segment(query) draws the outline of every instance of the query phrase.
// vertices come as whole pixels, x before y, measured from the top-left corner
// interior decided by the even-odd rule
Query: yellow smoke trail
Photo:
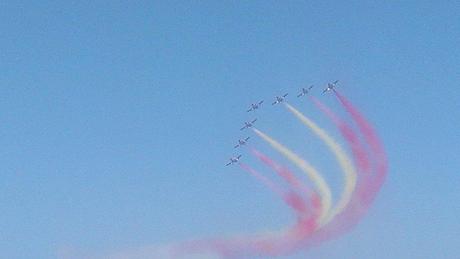
[[[319,193],[321,198],[322,208],[320,216],[318,221],[320,226],[325,221],[328,216],[332,203],[332,196],[330,188],[324,179],[313,166],[312,166],[306,161],[300,157],[292,151],[264,133],[257,129],[253,127],[253,131],[264,140],[267,142],[275,149],[292,162],[304,172],[305,172],[315,185]]]
[[[304,124],[314,132],[327,146],[330,150],[335,155],[336,159],[344,173],[345,180],[344,184],[344,188],[341,197],[335,206],[328,215],[323,223],[326,224],[335,216],[345,209],[351,199],[354,190],[356,186],[357,174],[352,162],[347,154],[337,142],[315,123],[289,104],[285,103],[288,110],[292,113]]]

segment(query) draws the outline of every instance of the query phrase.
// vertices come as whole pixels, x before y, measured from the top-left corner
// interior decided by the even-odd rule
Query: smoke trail
[[[263,175],[251,167],[241,162],[239,162],[239,166],[244,170],[250,174],[266,186],[275,193],[283,197],[284,193],[279,185],[276,184],[268,178]]]
[[[280,165],[266,155],[264,154],[260,151],[254,148],[251,148],[251,151],[253,155],[254,155],[261,161],[268,166],[273,170],[288,183],[292,186],[293,189],[297,189],[301,191],[305,194],[309,196],[313,193],[312,192],[309,187],[308,187],[299,179],[288,169],[285,167]]]
[[[283,230],[259,233],[255,235],[202,240],[197,240],[183,243],[174,249],[175,258],[181,258],[181,256],[208,253],[217,254],[225,258],[233,258],[243,256],[277,256],[284,255],[291,252],[300,247],[302,241],[313,233],[318,227],[319,216],[322,209],[322,205],[318,196],[315,192],[311,191],[291,172],[278,164],[257,150],[252,149],[253,154],[277,172],[293,187],[290,191],[285,191],[280,186],[251,167],[244,163],[239,163],[240,167],[281,197],[284,202],[295,211],[297,218],[296,224]],[[294,188],[298,188],[308,194],[310,198],[308,202],[300,195],[296,192]]]
[[[332,196],[331,191],[328,185],[321,175],[319,174],[317,170],[306,161],[301,158],[296,154],[278,142],[259,130],[253,127],[253,131],[260,137],[272,146],[276,150],[292,162],[304,172],[305,172],[315,185],[321,198],[321,212],[319,217],[319,221],[320,225],[324,223],[327,216],[331,207],[332,201]]]
[[[317,99],[310,96],[310,98],[313,102],[336,126],[350,147],[353,154],[354,161],[357,166],[358,178],[356,190],[353,195],[349,204],[343,211],[342,213],[337,215],[328,225],[324,227],[310,239],[319,242],[332,238],[344,233],[357,224],[367,211],[369,205],[363,199],[366,189],[369,189],[371,177],[371,166],[368,155],[363,145],[353,129],[349,124],[340,118],[324,104]]]
[[[286,255],[301,247],[302,241],[306,238],[312,235],[318,226],[318,218],[320,214],[321,206],[319,197],[314,192],[310,201],[313,205],[314,210],[311,216],[298,219],[296,224],[283,231],[273,232],[265,232],[250,236],[244,236],[229,238],[221,238],[202,240],[197,240],[180,244],[173,249],[172,258],[189,258],[193,255],[198,255],[209,254],[218,255],[223,258],[236,258],[252,256],[263,256],[264,258],[268,256],[277,256]]]
[[[339,144],[322,129],[315,123],[289,104],[285,103],[285,105],[291,113],[292,113],[304,124],[314,132],[328,147],[335,156],[338,162],[344,173],[345,179],[345,185],[341,197],[336,205],[329,214],[323,223],[325,224],[327,223],[338,214],[347,206],[351,199],[356,186],[357,177],[355,169],[351,161],[346,153]]]
[[[181,258],[186,255],[188,259],[193,254],[203,255],[205,253],[219,255],[225,258],[230,258],[252,256],[279,256],[292,252],[297,248],[299,248],[302,241],[313,233],[318,226],[318,220],[321,209],[321,204],[318,196],[315,192],[311,192],[310,199],[311,208],[308,212],[305,199],[297,193],[293,191],[287,192],[283,191],[281,187],[254,169],[240,161],[239,166],[265,185],[274,192],[281,196],[285,203],[294,209],[297,215],[297,221],[294,225],[283,230],[260,233],[255,235],[229,238],[224,238],[201,240],[197,240],[180,244],[174,249],[173,258]]]
[[[274,148],[303,170],[313,181],[320,197],[316,192],[312,192],[287,169],[253,148],[252,153],[262,161],[276,171],[282,178],[288,182],[292,190],[286,191],[277,184],[245,164],[239,163],[241,167],[281,197],[298,215],[296,223],[280,231],[266,232],[253,235],[190,241],[180,243],[163,248],[153,247],[147,247],[119,254],[114,254],[113,258],[132,258],[136,256],[143,258],[159,255],[155,258],[184,258],[179,256],[188,256],[185,258],[211,258],[204,255],[219,256],[227,258],[254,256],[277,256],[284,255],[301,247],[306,247],[336,236],[357,222],[372,202],[383,183],[386,176],[387,166],[387,159],[384,149],[371,125],[351,103],[345,97],[334,91],[343,106],[351,115],[374,155],[376,172],[375,178],[371,178],[371,168],[368,154],[352,128],[318,100],[312,98],[316,106],[328,116],[336,125],[352,150],[359,178],[354,180],[356,191],[352,191],[351,197],[347,203],[344,197],[348,185],[346,184],[341,199],[331,212],[332,195],[328,185],[317,171],[307,162],[287,148],[259,130],[253,128],[256,134],[267,142]],[[340,155],[343,151],[335,141],[329,137],[330,142],[326,141],[328,134],[290,105],[286,104],[287,108],[303,122],[325,142],[332,151],[333,143],[339,147],[334,153],[341,167],[346,164]],[[307,201],[295,191],[297,189],[309,194],[312,212],[308,215]],[[342,201],[344,208],[340,209]],[[349,158],[345,155],[350,164]]]
[[[335,125],[339,130],[342,136],[348,143],[352,151],[354,160],[357,167],[357,171],[359,176],[364,177],[369,177],[371,169],[369,158],[363,145],[353,129],[348,123],[340,118],[328,107],[316,98],[312,96],[309,96],[317,108],[323,112]]]
[[[388,167],[388,163],[386,154],[384,148],[379,139],[375,131],[371,125],[366,119],[350,101],[346,97],[342,95],[336,90],[333,91],[343,106],[351,116],[358,126],[358,128],[363,135],[365,140],[368,144],[375,157],[376,161],[376,174],[373,181],[373,188],[369,188],[368,192],[366,194],[369,204],[373,200],[383,184],[386,178],[387,171]]]
[[[308,187],[299,179],[290,170],[285,167],[280,165],[270,158],[261,152],[255,149],[256,148],[251,148],[251,153],[255,156],[261,161],[268,166],[273,170],[291,186],[290,191],[297,195],[293,195],[290,202],[302,202],[304,210],[306,211],[308,206],[313,204],[307,204],[305,200],[299,195],[298,196],[297,190],[298,190],[308,197],[312,197],[313,193],[311,189]]]
[[[304,216],[307,212],[307,208],[306,203],[302,197],[296,193],[292,191],[288,192],[282,190],[280,186],[251,167],[241,162],[239,164],[241,168],[250,174],[254,177],[260,182],[266,186],[272,191],[282,198],[287,205],[295,210],[299,218]]]

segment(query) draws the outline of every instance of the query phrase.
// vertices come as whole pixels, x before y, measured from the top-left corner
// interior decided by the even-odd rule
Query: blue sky
[[[287,143],[325,171],[333,185],[340,180],[325,148],[283,109],[265,106],[257,115],[248,116],[244,110],[252,102],[288,92],[292,95],[302,86],[316,84],[315,94],[335,109],[339,107],[332,96],[320,95],[319,86],[339,78],[341,91],[356,103],[375,125],[386,146],[390,163],[389,177],[378,199],[365,219],[349,234],[316,248],[296,254],[293,258],[458,258],[460,182],[458,156],[460,95],[458,90],[460,59],[460,5],[455,1],[387,1],[380,3],[365,1],[207,1],[185,3],[181,1],[38,1],[34,3],[3,1],[0,5],[0,119],[1,170],[0,193],[0,258],[56,258],[57,251],[65,249],[108,251],[194,238],[278,228],[294,219],[286,207],[272,194],[237,167],[225,168],[226,159],[235,153],[232,147],[243,134],[238,130],[244,120],[258,116],[258,127]],[[337,136],[332,126],[309,103],[292,100],[294,104]],[[255,146],[281,160],[270,148],[253,136]],[[246,162],[260,169],[255,160],[245,155]]]

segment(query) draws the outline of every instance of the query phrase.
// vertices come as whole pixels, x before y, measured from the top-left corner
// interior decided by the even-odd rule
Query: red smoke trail
[[[352,127],[346,122],[337,116],[331,109],[314,97],[310,96],[310,98],[316,106],[318,108],[332,121],[339,130],[341,134],[345,139],[350,147],[354,156],[356,166],[361,174],[360,177],[367,177],[371,172],[371,165],[368,156],[364,147],[358,137],[355,133]]]
[[[298,218],[297,224],[283,234],[271,239],[263,239],[251,241],[246,240],[245,243],[251,247],[256,251],[263,251],[261,254],[260,252],[256,255],[263,256],[274,256],[285,255],[292,252],[297,249],[302,248],[305,240],[310,238],[317,228],[321,209],[321,201],[317,193],[313,191],[295,176],[290,170],[285,167],[280,165],[275,161],[254,148],[251,148],[251,152],[264,163],[277,173],[281,177],[291,185],[291,191],[284,198],[285,202],[291,205],[292,208],[296,210]],[[309,202],[308,202],[294,190],[300,190],[309,197]]]
[[[328,224],[319,229],[317,222],[321,205],[320,199],[316,193],[312,193],[311,200],[313,207],[313,215],[309,217],[300,217],[295,225],[282,232],[254,237],[245,237],[205,241],[200,244],[196,242],[192,245],[194,251],[213,251],[227,258],[234,258],[240,256],[273,256],[284,255],[297,249],[311,246],[342,234],[358,223],[371,204],[385,180],[387,168],[387,158],[383,147],[373,128],[355,107],[346,98],[335,91],[335,93],[345,109],[350,113],[365,141],[370,148],[371,154],[366,154],[366,149],[350,125],[341,119],[326,106],[312,97],[314,104],[333,121],[349,145],[354,157],[359,176],[359,180],[356,191],[353,196],[349,207]],[[252,150],[254,155],[273,169],[294,188],[301,189],[303,184],[296,179],[294,175],[261,153],[256,150]],[[290,202],[287,194],[283,192],[264,176],[260,177],[255,175],[262,182],[277,193],[281,193],[284,200],[299,213],[303,208],[297,205],[303,198],[299,196],[293,196],[300,201]],[[371,157],[374,161],[375,175],[371,174],[373,170],[370,161]]]
[[[359,141],[358,137],[347,123],[340,119],[326,106],[317,100],[313,98],[312,99],[316,106],[324,112],[336,125],[345,139],[349,144],[355,158],[355,162],[357,166],[359,174],[361,177],[351,203],[347,209],[326,226],[318,231],[312,237],[305,240],[304,246],[313,245],[337,236],[347,231],[352,227],[355,226],[369,208],[380,189],[386,177],[387,165],[387,158],[383,146],[369,122],[364,117],[345,97],[334,91],[337,96],[346,110],[350,113],[364,139],[371,149],[372,157],[375,161],[374,166],[375,175],[371,175],[372,171],[370,160],[365,148]]]
[[[251,153],[273,170],[281,177],[292,187],[291,190],[292,193],[296,193],[296,189],[300,190],[304,194],[310,197],[313,195],[313,191],[312,191],[301,181],[287,168],[282,166],[277,163],[272,159],[267,156],[254,148],[251,148]],[[298,195],[294,195],[293,199],[302,204],[303,212],[307,212],[307,204],[305,200]],[[297,199],[297,197],[300,198],[301,199]]]
[[[240,162],[239,164],[241,168],[253,176],[258,180],[265,185],[271,190],[277,194],[283,199],[286,204],[295,210],[299,217],[301,217],[307,213],[306,203],[302,197],[294,191],[288,191],[290,192],[283,191],[279,185],[274,183],[274,182],[246,164]]]
[[[263,184],[265,185],[271,190],[275,193],[284,198],[285,194],[281,187],[254,169],[247,165],[241,162],[239,162],[239,166],[244,170],[250,174]]]
[[[249,166],[243,163],[239,163],[240,167],[249,173],[282,198],[286,204],[296,211],[297,219],[297,223],[283,231],[275,232],[253,236],[214,239],[188,242],[176,247],[173,258],[180,258],[185,255],[190,254],[197,254],[207,252],[213,252],[225,258],[233,258],[249,256],[277,256],[284,255],[300,247],[300,243],[314,232],[317,227],[317,222],[321,209],[321,204],[319,196],[314,192],[310,191],[310,198],[311,210],[308,214],[307,203],[303,197],[294,191],[290,190],[289,192],[283,191],[281,187]],[[282,174],[288,178],[290,182],[296,183],[301,188],[303,184],[291,172],[278,165],[272,160],[260,153],[256,153],[267,162],[278,169],[283,169]]]
[[[315,193],[312,193],[310,201],[314,211],[307,217],[299,217],[295,225],[284,231],[254,238],[243,238],[224,241],[220,242],[220,254],[227,258],[231,258],[251,256],[279,256],[286,255],[301,247],[301,243],[306,238],[312,235],[318,226],[317,221],[319,219],[321,208],[321,204],[319,196]]]
[[[343,106],[352,117],[358,126],[359,130],[363,135],[365,140],[368,144],[375,157],[376,162],[375,165],[376,169],[376,173],[373,180],[372,187],[366,195],[369,201],[367,202],[372,202],[378,192],[385,181],[388,167],[388,163],[386,153],[382,144],[375,131],[371,125],[352,103],[344,96],[340,94],[337,90],[333,90],[335,94],[340,101]]]
[[[256,157],[271,168],[294,188],[298,189],[309,195],[312,193],[310,189],[297,178],[291,171],[284,167],[280,165],[270,158],[261,152],[253,148],[252,147],[251,151]]]
[[[317,194],[313,192],[311,199],[313,206],[313,215],[308,217],[300,217],[295,225],[282,232],[273,234],[248,237],[238,237],[226,239],[217,239],[192,243],[188,251],[193,252],[213,251],[227,258],[250,256],[275,256],[284,255],[300,248],[307,248],[342,234],[357,224],[368,209],[381,187],[385,179],[387,168],[387,159],[384,149],[372,127],[356,108],[343,96],[335,92],[344,107],[352,117],[363,137],[364,141],[370,148],[371,154],[366,153],[366,149],[351,126],[341,119],[326,106],[312,97],[314,104],[333,121],[349,145],[354,157],[359,177],[357,188],[348,207],[328,224],[319,229],[318,220],[321,203]],[[296,179],[294,175],[288,171],[284,171],[282,167],[256,150],[252,150],[254,155],[273,169],[294,188],[302,190],[302,183]],[[279,193],[280,188],[267,183],[266,177],[261,178],[257,177],[269,187]],[[289,200],[285,192],[282,196],[285,201]],[[299,204],[296,200],[287,204]],[[289,205],[294,209],[302,207]],[[375,163],[371,164],[371,157]]]
[[[286,232],[286,236],[283,238],[279,237],[277,241],[278,245],[283,244],[283,249],[278,249],[278,254],[270,254],[273,255],[280,255],[283,250],[285,254],[288,252],[292,252],[297,249],[304,248],[306,240],[311,240],[313,234],[316,236],[315,230],[316,232],[318,226],[317,221],[319,219],[321,207],[321,201],[317,193],[311,190],[301,181],[287,168],[275,162],[275,161],[254,148],[251,148],[251,152],[264,163],[268,166],[287,182],[291,185],[292,190],[299,189],[310,198],[310,203],[308,204],[304,199],[299,196],[294,196],[302,199],[297,200],[303,204],[303,208],[307,209],[307,206],[310,205],[311,213],[307,218],[299,218],[297,225],[293,227],[290,231]]]
[[[364,196],[372,186],[371,185],[371,165],[368,154],[366,152],[365,148],[351,126],[339,117],[328,107],[317,99],[310,96],[310,98],[317,108],[321,110],[335,125],[339,130],[341,134],[347,142],[353,154],[355,164],[356,164],[358,175],[358,184],[348,207],[331,222],[319,231],[312,240],[316,242],[324,241],[344,233],[356,225],[366,212],[370,204],[363,200]]]

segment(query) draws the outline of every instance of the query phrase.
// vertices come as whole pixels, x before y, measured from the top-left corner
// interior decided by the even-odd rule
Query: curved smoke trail
[[[310,236],[317,227],[319,212],[321,209],[321,204],[317,194],[311,191],[309,192],[310,198],[309,203],[293,189],[296,187],[303,187],[302,183],[289,171],[258,151],[253,149],[254,154],[265,163],[269,164],[271,168],[283,175],[283,178],[290,183],[291,187],[289,191],[284,191],[282,187],[277,184],[248,165],[240,162],[240,167],[266,186],[273,192],[277,194],[288,206],[292,208],[297,216],[297,221],[294,225],[283,230],[260,233],[255,235],[216,239],[200,240],[183,243],[174,250],[175,258],[182,258],[183,255],[200,254],[213,252],[225,258],[232,258],[251,255],[258,256],[279,256],[293,251],[306,237]]]
[[[336,125],[349,145],[354,157],[360,178],[358,183],[355,174],[354,188],[350,188],[351,184],[348,184],[348,189],[353,195],[342,196],[342,206],[340,201],[332,213],[327,215],[331,205],[331,195],[329,187],[319,174],[307,173],[316,185],[320,196],[315,203],[328,206],[327,210],[318,206],[316,225],[313,219],[298,222],[296,226],[285,232],[277,235],[264,235],[254,239],[246,239],[232,240],[233,248],[238,251],[223,253],[228,256],[244,254],[243,250],[251,248],[252,252],[259,251],[259,255],[278,255],[300,246],[306,247],[339,235],[358,222],[364,211],[368,208],[384,181],[387,169],[386,154],[375,132],[367,121],[347,99],[336,92],[337,96],[346,110],[350,113],[365,141],[370,147],[375,160],[375,169],[376,173],[372,179],[370,175],[371,171],[369,157],[359,139],[351,127],[332,112],[327,106],[323,106],[319,101],[315,103]],[[267,142],[278,151],[306,172],[306,168],[301,158],[285,147],[257,129],[254,129],[255,133]],[[289,109],[300,119],[306,119],[300,112],[295,113],[296,109]],[[218,245],[225,247],[229,242],[221,240]],[[328,224],[322,223],[326,214]],[[355,187],[357,192],[352,192]]]
[[[363,195],[370,185],[371,167],[368,154],[366,152],[365,148],[351,126],[346,122],[340,118],[328,107],[317,99],[310,96],[310,98],[318,109],[322,111],[334,124],[339,130],[341,134],[348,144],[353,155],[354,161],[357,167],[357,171],[358,175],[356,191],[354,193],[348,206],[344,209],[342,213],[338,215],[326,226],[316,233],[314,238],[317,242],[326,240],[337,236],[345,232],[358,223],[359,219],[361,219],[369,208],[363,200]]]
[[[297,216],[297,223],[285,230],[260,233],[255,235],[216,239],[199,240],[183,243],[174,250],[176,254],[175,258],[180,258],[181,255],[201,254],[207,252],[213,252],[220,255],[225,258],[232,258],[251,255],[260,256],[275,256],[284,255],[295,250],[308,237],[319,227],[319,217],[322,210],[322,205],[319,197],[316,192],[312,191],[304,184],[291,172],[286,168],[278,164],[273,160],[252,147],[251,151],[254,155],[276,172],[290,184],[290,191],[283,191],[280,186],[251,167],[244,163],[239,162],[240,167],[266,186],[272,191],[282,198],[285,203],[294,210]],[[307,202],[302,196],[297,193],[297,189],[308,195],[309,201]]]
[[[295,210],[298,218],[304,217],[305,214],[307,214],[307,205],[303,198],[295,192],[291,190],[288,192],[282,190],[282,187],[277,184],[248,165],[241,162],[239,164],[241,168],[250,174],[260,182],[269,188],[273,192],[280,196],[283,201],[289,206]]]
[[[266,232],[252,235],[199,240],[177,243],[166,250],[170,256],[160,256],[164,258],[204,258],[206,254],[228,258],[254,256],[276,256],[285,255],[301,247],[306,248],[342,234],[356,224],[360,220],[371,204],[381,187],[385,179],[388,166],[386,154],[382,145],[370,123],[364,117],[345,97],[334,91],[343,106],[358,126],[359,132],[363,135],[364,141],[370,148],[370,155],[352,127],[340,118],[325,105],[311,96],[314,103],[337,127],[349,146],[353,155],[356,169],[342,148],[322,129],[304,115],[288,104],[285,107],[313,131],[328,147],[334,154],[346,176],[345,187],[337,205],[332,209],[332,196],[331,191],[327,183],[319,173],[311,165],[289,149],[258,129],[253,128],[255,133],[306,173],[315,186],[316,190],[312,192],[288,170],[253,148],[252,153],[276,172],[289,184],[290,189],[286,191],[276,183],[245,164],[240,163],[241,167],[281,197],[288,206],[293,209],[297,216],[297,222],[279,231]],[[156,248],[147,248],[125,254],[118,258],[128,258],[124,255],[146,255],[140,258],[155,258]],[[296,190],[301,190],[310,200],[303,198]],[[371,158],[375,164],[370,163]]]
[[[316,187],[318,192],[320,196],[322,206],[322,210],[319,217],[319,224],[322,225],[325,221],[326,217],[328,217],[332,202],[332,194],[330,188],[324,179],[315,168],[306,161],[300,157],[292,151],[281,144],[266,134],[255,128],[252,130],[260,137],[272,146],[276,150],[292,162],[304,172],[309,177]]]
[[[376,161],[375,166],[376,170],[376,174],[374,177],[372,185],[368,189],[366,194],[368,201],[366,202],[371,203],[385,181],[388,168],[388,162],[385,150],[376,132],[371,125],[363,115],[354,106],[346,97],[342,95],[336,90],[333,90],[335,94],[344,108],[345,108],[357,125],[365,140],[368,143]]]
[[[365,148],[361,142],[355,131],[351,125],[342,119],[327,106],[316,98],[312,96],[308,96],[311,100],[319,110],[329,118],[340,132],[342,136],[347,142],[352,152],[353,156],[357,169],[358,176],[362,178],[369,177],[371,173],[371,165],[368,154],[366,152]],[[360,180],[358,177],[358,181]]]
[[[248,165],[244,164],[246,163],[239,162],[239,166],[255,178],[260,182],[269,188],[271,191],[284,198],[284,193],[279,185],[274,183],[274,182],[257,171]]]
[[[333,218],[338,214],[344,210],[350,201],[356,186],[357,176],[356,171],[350,159],[347,154],[337,142],[328,134],[315,123],[304,115],[299,111],[292,106],[287,103],[284,104],[291,113],[292,113],[316,135],[323,141],[334,155],[344,173],[345,181],[344,188],[341,196],[337,204],[328,215],[325,220],[321,222],[322,225],[326,224]]]
[[[297,176],[288,169],[285,167],[280,165],[266,155],[264,154],[260,151],[255,149],[256,148],[251,148],[251,153],[255,156],[261,161],[268,166],[273,170],[288,183],[289,183],[293,190],[299,189],[297,190],[299,190],[303,193],[308,196],[312,196],[312,192],[308,186],[304,184],[301,180],[297,178]]]

